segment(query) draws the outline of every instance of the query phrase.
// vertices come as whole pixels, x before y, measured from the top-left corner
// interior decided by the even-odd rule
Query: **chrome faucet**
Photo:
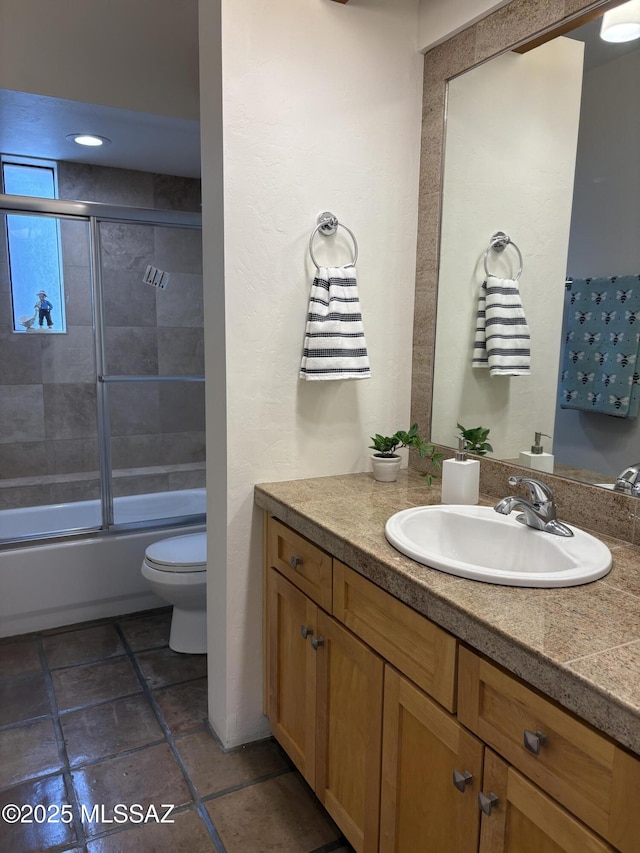
[[[515,496],[505,497],[496,504],[494,508],[497,513],[508,515],[514,510],[521,510],[521,514],[516,516],[516,520],[534,529],[566,537],[574,536],[573,532],[568,526],[557,520],[555,503],[552,490],[542,482],[533,478],[514,476],[508,478],[509,485],[513,486],[523,483],[529,488],[531,501]]]
[[[640,497],[640,462],[632,465],[623,470],[618,476],[614,485],[614,491],[620,492],[638,497]]]

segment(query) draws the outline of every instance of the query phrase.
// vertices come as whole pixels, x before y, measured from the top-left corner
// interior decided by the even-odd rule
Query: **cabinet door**
[[[477,853],[481,818],[476,797],[481,786],[484,745],[460,725],[456,719],[390,667],[385,667],[380,853]],[[454,783],[454,773],[458,774],[458,788]]]
[[[323,612],[319,610],[318,625],[320,644],[317,648],[317,705],[316,794],[358,853],[374,853],[378,847],[380,764],[382,713],[383,661],[367,646]]]
[[[603,853],[615,850],[494,753],[486,749],[483,794],[488,797],[489,792],[498,798],[491,808],[490,814],[482,814],[480,853]]]
[[[281,744],[311,786],[315,786],[316,681],[316,657],[310,642],[311,633],[317,630],[318,608],[299,590],[270,567],[267,574],[267,697],[268,715],[273,735]],[[306,640],[302,633],[308,633]]]

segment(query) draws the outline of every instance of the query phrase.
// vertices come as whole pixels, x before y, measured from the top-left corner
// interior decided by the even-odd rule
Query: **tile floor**
[[[3,817],[10,818],[18,805],[25,823],[0,818],[0,852],[13,853],[80,851],[87,853],[270,853],[326,853],[352,850],[276,742],[271,739],[225,752],[206,724],[207,692],[206,655],[179,655],[168,648],[169,608],[0,640],[0,808],[9,806]],[[164,804],[175,806],[171,815]]]

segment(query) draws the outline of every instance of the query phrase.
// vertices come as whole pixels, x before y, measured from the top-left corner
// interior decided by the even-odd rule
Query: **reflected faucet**
[[[640,462],[632,465],[623,470],[618,476],[614,485],[614,491],[635,496],[640,498]]]
[[[555,504],[552,490],[542,482],[533,478],[514,476],[508,478],[509,485],[513,486],[523,483],[529,488],[531,499],[530,501],[517,496],[505,497],[494,506],[495,511],[501,514],[508,515],[514,510],[521,510],[521,514],[516,516],[516,520],[534,529],[566,537],[574,536],[573,532],[568,526],[557,520]]]

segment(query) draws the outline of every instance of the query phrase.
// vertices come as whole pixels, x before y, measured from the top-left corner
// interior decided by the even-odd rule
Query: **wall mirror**
[[[626,383],[627,395],[608,386],[600,401],[627,396],[639,380],[635,369],[622,370],[619,355],[639,361],[640,295],[640,159],[637,155],[640,125],[636,94],[640,85],[640,40],[612,44],[601,40],[602,8],[596,18],[524,52],[508,51],[448,81],[442,185],[442,210],[432,405],[432,440],[446,446],[456,446],[456,424],[489,427],[494,459],[521,463],[520,452],[529,452],[536,432],[545,433],[544,450],[553,454],[553,473],[581,481],[611,486],[620,470],[640,459],[640,419],[603,406],[602,413],[588,408],[596,393],[588,389],[605,375]],[[471,367],[480,289],[486,277],[484,259],[493,233],[504,231],[523,255],[519,289],[531,337],[531,375],[499,376]],[[590,347],[585,336],[595,336],[601,363],[596,370],[577,364],[572,380],[589,406],[562,408],[563,372],[571,355],[581,363]],[[517,249],[509,244],[502,252],[488,251],[486,264],[493,277],[510,280],[516,277],[520,266]],[[623,349],[612,341],[605,314],[615,312],[626,321]],[[623,303],[628,281],[616,284],[616,276],[634,278],[638,302]],[[602,294],[607,289],[615,305],[604,305]],[[587,302],[576,306],[576,292]],[[584,319],[576,323],[578,307]]]

